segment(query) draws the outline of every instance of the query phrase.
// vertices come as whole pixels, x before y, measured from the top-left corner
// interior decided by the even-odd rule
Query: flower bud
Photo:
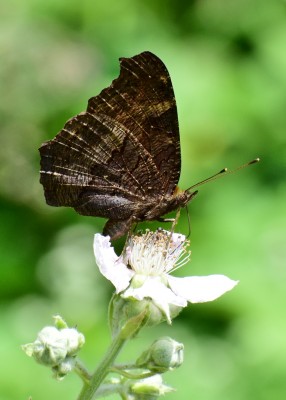
[[[55,323],[57,327],[53,327],[49,326],[42,329],[39,333],[35,341],[22,346],[22,348],[28,356],[33,357],[39,363],[53,368],[54,376],[58,379],[62,379],[67,373],[71,371],[74,365],[76,353],[78,352],[83,345],[85,340],[83,335],[74,328],[69,328],[61,317],[57,316],[55,319]]]
[[[53,372],[54,372],[54,376],[57,380],[61,380],[70,372],[71,372],[74,367],[75,363],[75,358],[73,357],[67,357],[65,360],[58,365],[52,368]]]
[[[113,336],[115,336],[118,332],[124,325],[127,321],[143,312],[143,311],[147,310],[148,320],[145,326],[151,326],[156,325],[166,320],[166,316],[159,307],[157,307],[151,299],[144,299],[140,301],[133,298],[124,298],[120,295],[114,295],[111,301],[109,312],[110,310],[109,319],[110,325]]]
[[[84,335],[79,332],[74,328],[65,328],[60,331],[63,337],[65,338],[66,342],[67,354],[69,355],[73,355],[82,347],[85,342],[85,340]]]
[[[146,368],[152,371],[160,372],[161,373],[172,370],[179,367],[183,362],[183,353],[184,345],[176,341],[169,337],[162,337],[154,342],[149,349],[142,353],[142,355],[137,359],[136,364],[140,367]]]
[[[145,400],[155,399],[160,396],[175,390],[169,386],[163,384],[162,376],[158,374],[151,377],[140,380],[134,383],[130,383],[130,391],[134,396],[135,399],[141,399],[139,400],[147,399]]]
[[[65,358],[67,354],[66,339],[61,335],[61,331],[54,327],[48,327],[50,326],[44,328],[39,332],[36,340],[32,343],[21,346],[28,356],[33,356],[38,363],[48,366],[54,366],[62,362]]]

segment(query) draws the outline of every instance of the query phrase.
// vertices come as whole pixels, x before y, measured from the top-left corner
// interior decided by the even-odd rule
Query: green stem
[[[82,362],[78,359],[77,358],[75,365],[74,370],[77,374],[83,381],[84,383],[89,384],[91,377],[87,370],[84,366]]]
[[[125,392],[124,391],[124,385],[120,384],[102,384],[95,393],[94,398],[106,397],[112,394],[121,393]]]
[[[127,364],[127,363],[125,364],[121,363],[123,364],[115,364],[114,363],[113,368],[116,368],[118,370],[126,370],[139,369],[141,368],[137,366],[139,365],[133,364]]]
[[[126,340],[126,339],[122,337],[121,332],[113,341],[104,358],[95,371],[91,378],[89,383],[85,382],[84,386],[77,400],[91,400],[94,394],[109,371],[109,368],[122,348]]]
[[[145,325],[148,318],[148,310],[144,310],[144,311],[137,315],[131,318],[126,322],[112,342],[110,347],[107,352],[104,358],[90,378],[89,382],[84,381],[84,385],[80,394],[77,400],[91,400],[102,382],[108,373],[110,368],[118,354],[127,340],[133,337],[137,334],[140,329]]]
[[[130,373],[126,371],[119,369],[115,367],[111,367],[113,368],[110,368],[110,372],[113,372],[123,376],[129,379],[137,380],[140,379],[144,379],[153,376],[157,374],[157,372],[145,372],[136,374]]]

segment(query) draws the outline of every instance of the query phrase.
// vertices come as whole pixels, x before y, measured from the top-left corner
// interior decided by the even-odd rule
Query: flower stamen
[[[171,235],[171,233],[163,230],[158,230],[155,232],[148,231],[144,234],[137,235],[130,238],[128,255],[127,256],[129,265],[134,272],[138,274],[146,274],[150,276],[158,276],[162,274],[178,268],[187,263],[190,258],[190,252],[185,249],[189,245],[189,241],[186,241],[184,236],[176,235]]]

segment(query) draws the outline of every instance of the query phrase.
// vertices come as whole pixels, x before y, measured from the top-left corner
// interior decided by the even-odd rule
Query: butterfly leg
[[[174,234],[175,227],[178,221],[180,214],[180,208],[179,208],[176,213],[176,215],[174,219],[172,221],[172,225],[170,234],[169,239],[167,245],[167,249],[168,249],[172,238],[173,232]]]
[[[180,213],[181,209],[179,208],[176,213],[176,215],[172,222],[174,223],[172,223],[171,234],[173,234],[174,233],[175,227],[177,223],[180,216]]]

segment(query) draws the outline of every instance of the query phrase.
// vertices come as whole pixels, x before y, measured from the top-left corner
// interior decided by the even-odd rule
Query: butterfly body
[[[170,77],[166,68],[162,61],[151,52],[145,52],[131,58],[120,59],[121,65],[120,76],[98,95],[89,100],[87,110],[69,120],[54,139],[45,143],[40,147],[41,161],[41,182],[44,187],[46,201],[49,205],[73,207],[79,214],[109,218],[104,230],[104,234],[109,234],[114,240],[126,233],[134,222],[160,219],[163,215],[186,205],[196,192],[180,191],[177,185],[180,175],[181,166],[179,133],[176,104]]]

